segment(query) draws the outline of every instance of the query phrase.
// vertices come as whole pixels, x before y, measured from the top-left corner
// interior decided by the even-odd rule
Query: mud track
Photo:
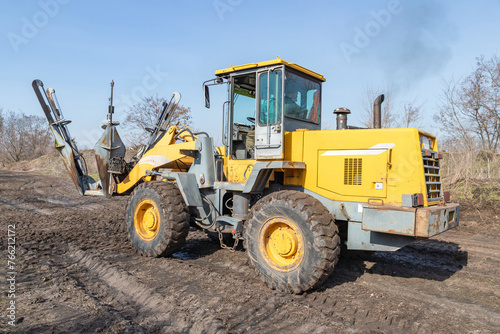
[[[6,282],[2,279],[0,304],[2,309],[1,328],[4,332],[41,333],[297,333],[500,333],[500,209],[491,202],[481,207],[463,205],[461,227],[429,240],[417,242],[394,253],[356,253],[344,254],[332,275],[318,290],[300,295],[288,295],[269,290],[249,266],[243,250],[232,253],[213,244],[203,232],[190,231],[187,244],[172,258],[155,259],[140,257],[133,252],[123,227],[126,197],[107,199],[92,197],[80,197],[69,180],[33,174],[0,171],[0,221],[2,225],[2,253],[7,263],[7,225],[16,224],[16,287],[17,323],[15,327],[8,325],[5,310],[9,302]]]

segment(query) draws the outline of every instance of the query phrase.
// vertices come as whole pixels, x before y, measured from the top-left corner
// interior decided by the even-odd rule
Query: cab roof
[[[298,71],[313,77],[322,81],[326,81],[324,76],[299,65],[294,63],[288,62],[278,57],[278,58],[272,60],[235,66],[232,65],[228,68],[217,70],[215,73],[216,76],[224,76],[230,73],[236,72],[249,69],[268,66],[275,65],[285,65]]]

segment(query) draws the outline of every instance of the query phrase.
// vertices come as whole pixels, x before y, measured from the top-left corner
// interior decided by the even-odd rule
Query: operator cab
[[[298,129],[321,130],[321,83],[326,79],[321,75],[295,64],[278,58],[274,60],[232,67],[214,72],[217,76],[213,84],[228,83],[228,99],[224,104],[224,129],[223,142],[226,154],[231,156],[232,160],[261,159],[283,159],[284,153],[284,133]],[[205,87],[206,106],[209,108],[208,87]]]

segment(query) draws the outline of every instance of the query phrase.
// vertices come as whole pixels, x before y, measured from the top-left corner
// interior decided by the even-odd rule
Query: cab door
[[[283,159],[283,144],[284,140],[283,121],[283,87],[284,83],[283,68],[280,66],[264,70],[257,73],[257,90],[256,95],[257,115],[255,123],[255,159]]]

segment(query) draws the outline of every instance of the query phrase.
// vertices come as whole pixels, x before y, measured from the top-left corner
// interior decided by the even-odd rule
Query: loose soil
[[[148,258],[137,255],[131,247],[123,225],[127,197],[104,198],[79,196],[69,179],[24,172],[0,171],[0,215],[3,264],[0,303],[1,310],[0,331],[18,333],[299,333],[500,333],[500,208],[497,202],[462,202],[460,227],[428,240],[416,242],[393,253],[343,253],[334,272],[319,289],[298,295],[284,294],[268,289],[251,268],[243,249],[232,253],[214,244],[203,232],[191,230],[186,245],[171,258]],[[7,225],[15,225],[16,326],[9,325],[6,310],[9,305],[7,274]]]

